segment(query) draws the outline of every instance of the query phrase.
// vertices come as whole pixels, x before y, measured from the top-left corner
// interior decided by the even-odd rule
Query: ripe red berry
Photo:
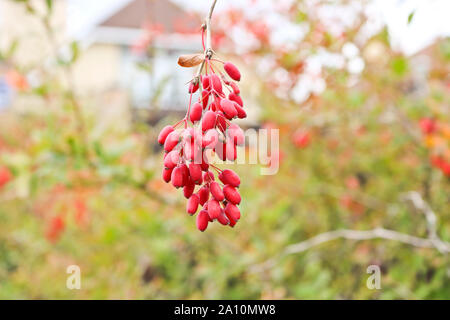
[[[183,186],[183,170],[181,166],[178,166],[173,169],[171,176],[172,185],[176,188],[179,188]]]
[[[199,86],[199,84],[197,83],[194,84],[192,81],[189,86],[188,93],[194,93],[198,90]]]
[[[219,183],[218,183],[214,181],[210,183],[210,190],[213,197],[218,201],[222,201],[225,199],[224,194],[221,187],[220,187]]]
[[[220,79],[216,74],[212,74],[210,77],[210,82],[212,83],[212,87],[215,92],[219,94],[223,93],[222,92],[222,84]]]
[[[225,214],[222,208],[222,211],[217,219],[222,225],[227,225],[231,222],[230,221]]]
[[[199,121],[201,119],[203,108],[201,104],[197,102],[198,103],[194,103],[191,107],[190,114],[190,119],[192,123]]]
[[[223,141],[219,141],[216,145],[214,149],[214,151],[220,160],[221,159],[222,161],[226,161],[227,158],[226,151],[227,146],[225,142]]]
[[[222,110],[228,119],[232,119],[237,116],[237,111],[233,104],[234,103],[227,99],[222,99],[220,103]]]
[[[172,126],[168,125],[169,126],[165,126],[160,132],[158,136],[158,142],[161,146],[162,145],[165,143],[167,137],[170,133],[174,131],[174,128]]]
[[[225,185],[223,189],[223,193],[224,193],[226,199],[233,204],[237,205],[240,204],[241,200],[241,197],[239,193],[235,188],[230,185]]]
[[[234,107],[235,107],[237,112],[237,116],[239,119],[243,119],[247,117],[247,115],[245,111],[240,105],[235,102],[234,103]]]
[[[182,182],[182,186],[185,186],[188,182],[190,178],[189,170],[186,164],[187,163],[184,163],[180,165],[180,167],[182,171],[183,180]]]
[[[195,189],[195,185],[193,181],[190,179],[189,179],[187,184],[183,187],[183,193],[185,198],[188,199],[192,196]]]
[[[225,146],[226,148],[226,159],[230,161],[232,161],[236,160],[237,156],[237,150],[236,146],[233,142],[233,141],[228,138],[227,138]]]
[[[196,221],[197,229],[203,232],[207,228],[209,220],[209,218],[208,211],[204,210],[201,210],[197,216]]]
[[[173,150],[166,154],[166,155],[164,159],[164,167],[169,169],[173,169],[178,163],[180,159],[179,152],[175,150]]]
[[[218,112],[217,121],[217,128],[223,132],[225,132],[227,125],[226,121],[225,116],[222,112]]]
[[[189,173],[192,180],[195,184],[200,184],[202,181],[202,170],[200,165],[195,163],[190,163],[189,166]]]
[[[193,142],[185,142],[184,146],[183,147],[184,156],[186,160],[193,161],[196,159],[200,159],[201,153],[200,147],[192,141]]]
[[[195,214],[198,208],[199,202],[199,197],[195,194],[193,194],[188,200],[186,208],[188,214],[189,213],[191,215]]]
[[[230,227],[234,227],[234,225],[235,225],[237,221],[235,220],[225,211],[225,214],[229,220],[229,225]]]
[[[220,205],[218,201],[214,199],[212,199],[208,201],[208,213],[211,219],[217,219],[221,213],[221,209]]]
[[[228,97],[229,100],[234,101],[240,105],[242,108],[243,106],[243,101],[241,97],[233,92],[231,92]]]
[[[241,75],[239,71],[236,66],[229,62],[227,62],[224,64],[224,68],[227,73],[230,77],[231,78],[236,81],[240,81],[241,77]]]
[[[209,199],[209,197],[210,191],[208,186],[206,185],[205,185],[199,189],[198,193],[197,193],[199,197],[200,205],[205,205]]]
[[[214,148],[218,141],[219,137],[218,132],[214,129],[210,129],[204,133],[202,141],[202,147],[205,148]]]
[[[221,172],[218,177],[219,177],[220,181],[226,185],[226,184],[230,185],[234,187],[239,187],[240,183],[240,178],[233,170],[227,169]]]
[[[230,85],[232,88],[233,92],[237,95],[241,94],[240,93],[240,90],[236,83],[232,82],[231,81]]]
[[[202,93],[201,101],[202,103],[203,109],[206,109],[207,106],[209,101],[209,92],[207,90],[203,90]]]
[[[228,127],[227,132],[227,134],[229,138],[233,141],[234,144],[239,145],[243,145],[245,141],[245,138],[243,130],[236,124],[232,124]]]
[[[171,177],[173,169],[163,168],[162,173],[163,180],[167,183],[169,183],[171,181]]]
[[[216,121],[216,113],[212,111],[208,111],[203,115],[202,124],[202,131],[206,131],[210,129],[214,128]]]
[[[235,205],[229,202],[226,206],[225,208],[225,212],[227,216],[231,217],[232,220],[237,221],[240,219],[240,212],[239,208]]]
[[[176,131],[172,131],[174,132],[169,133],[164,143],[164,149],[167,153],[168,152],[172,151],[177,144],[178,144],[180,136],[178,132]]]
[[[203,176],[203,180],[206,182],[214,181],[215,180],[214,175],[211,171],[206,171],[208,172],[204,172]]]
[[[204,90],[209,90],[210,88],[210,77],[207,75],[203,75],[201,79],[202,79],[202,86]]]

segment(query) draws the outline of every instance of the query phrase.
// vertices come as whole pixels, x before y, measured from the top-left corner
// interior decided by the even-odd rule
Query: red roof
[[[100,24],[100,26],[130,28],[142,28],[146,26],[151,26],[156,27],[166,33],[191,33],[198,32],[202,23],[199,17],[191,13],[187,12],[169,0],[134,0]]]

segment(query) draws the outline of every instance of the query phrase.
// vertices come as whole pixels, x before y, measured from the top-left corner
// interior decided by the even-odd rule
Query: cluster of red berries
[[[223,225],[228,225],[233,227],[240,218],[240,211],[238,207],[241,201],[241,197],[237,189],[240,184],[240,177],[232,170],[221,170],[211,163],[211,158],[214,154],[223,161],[235,161],[237,156],[236,146],[243,145],[245,141],[244,133],[238,125],[230,123],[233,119],[246,117],[239,89],[235,81],[240,81],[241,76],[239,70],[232,64],[228,62],[224,63],[218,60],[205,56],[202,66],[206,67],[205,73],[194,78],[191,82],[189,88],[190,99],[186,117],[174,125],[169,125],[163,128],[158,137],[158,142],[165,147],[164,166],[162,173],[163,180],[167,183],[171,182],[175,188],[183,188],[184,195],[187,199],[187,214],[194,215],[202,205],[202,208],[196,217],[197,227],[200,231],[204,231],[210,222],[216,220]],[[223,63],[223,68],[226,74],[219,71],[213,62]],[[197,102],[193,103],[194,95],[198,96]],[[218,174],[219,183],[215,178],[214,171]],[[229,91],[228,95],[224,93],[224,88]]]

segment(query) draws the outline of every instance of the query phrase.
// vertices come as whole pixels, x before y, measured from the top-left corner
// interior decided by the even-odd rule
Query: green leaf
[[[415,11],[412,11],[408,16],[408,24],[410,24],[411,23],[415,13]]]
[[[51,12],[53,7],[53,0],[46,0],[46,4],[49,12]]]

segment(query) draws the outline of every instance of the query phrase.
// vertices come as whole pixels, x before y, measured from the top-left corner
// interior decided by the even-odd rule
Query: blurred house
[[[199,34],[201,19],[167,0],[60,0],[54,2],[51,24],[54,29],[58,50],[64,53],[71,41],[76,40],[83,51],[73,69],[75,87],[81,95],[104,93],[114,105],[119,105],[126,108],[130,105],[134,108],[180,110],[185,108],[187,88],[187,82],[191,79],[193,71],[177,66],[177,57],[182,54],[201,51],[201,41]],[[0,44],[4,50],[18,38],[19,43],[14,62],[22,66],[35,66],[39,68],[52,68],[48,57],[54,53],[41,21],[35,16],[30,15],[23,3],[10,0],[0,0]],[[4,85],[0,85],[0,105],[9,104],[10,95]],[[40,14],[46,12],[45,1],[33,0],[32,4]],[[31,80],[39,82],[39,75],[34,74]],[[6,71],[11,66],[1,66]]]
[[[201,51],[201,43],[198,31],[201,24],[200,19],[167,0],[130,0],[108,1],[87,19],[80,18],[85,8],[90,8],[91,4],[78,0],[68,2],[68,36],[77,39],[85,50],[75,69],[76,82],[82,91],[87,92],[91,90],[99,91],[118,90],[128,93],[132,107],[140,108],[185,109],[187,84],[192,77],[192,71],[177,66],[177,57],[182,54]],[[71,28],[81,24],[81,28]]]

